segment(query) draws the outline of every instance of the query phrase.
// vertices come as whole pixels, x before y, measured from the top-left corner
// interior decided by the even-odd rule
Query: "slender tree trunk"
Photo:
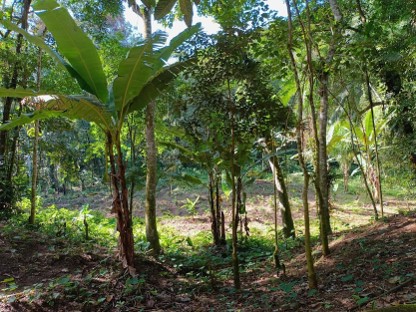
[[[347,193],[348,191],[349,177],[349,173],[350,163],[342,163],[341,166],[343,174],[344,192]]]
[[[372,194],[370,187],[367,180],[366,174],[360,160],[358,156],[358,152],[355,147],[354,138],[354,136],[357,137],[354,126],[351,116],[347,110],[343,107],[343,109],[347,116],[350,126],[351,131],[350,132],[350,137],[352,149],[355,158],[357,163],[359,166],[360,170],[366,189],[367,192],[370,198],[374,211],[375,220],[378,220],[378,213],[375,201]]]
[[[33,225],[35,223],[36,209],[37,186],[38,170],[38,153],[39,131],[39,120],[36,120],[34,125],[35,129],[33,145],[32,168],[32,174],[31,197],[31,208],[29,220],[29,223]],[[38,55],[37,74],[36,78],[37,88],[38,92],[41,88],[41,81],[42,59],[42,51],[39,47],[38,51]],[[9,170],[12,171],[12,168]]]
[[[232,260],[233,266],[234,286],[238,291],[241,287],[239,267],[238,248],[238,219],[237,194],[236,177],[235,168],[237,164],[235,164],[235,149],[236,145],[235,138],[235,107],[231,97],[231,90],[230,83],[231,82],[227,81],[228,85],[228,90],[230,107],[231,115],[231,147],[230,154],[231,164],[230,162],[231,170],[232,194]]]
[[[274,214],[274,229],[275,247],[273,255],[276,270],[279,271],[282,267],[279,259],[279,255],[278,234],[278,215],[277,194],[277,186],[275,182],[273,185],[273,194]]]
[[[283,174],[282,170],[277,157],[273,155],[269,161],[269,162],[274,178],[274,183],[280,205],[280,211],[282,220],[284,237],[287,238],[291,237],[294,238],[295,236],[295,231],[288,194]]]
[[[329,197],[324,197],[322,187],[322,174],[327,175],[327,167],[326,162],[323,166],[323,161],[319,158],[324,154],[326,154],[326,145],[321,140],[320,132],[318,131],[318,124],[315,104],[314,101],[314,88],[316,71],[313,64],[312,53],[313,47],[310,16],[308,1],[306,1],[307,22],[306,26],[303,21],[296,0],[293,0],[295,10],[301,26],[305,47],[307,54],[307,62],[309,86],[310,90],[309,91],[308,98],[311,111],[312,124],[315,147],[314,153],[315,169],[315,183],[316,196],[318,200],[318,209],[320,220],[320,232],[323,254],[329,255],[328,235],[331,231],[330,227],[329,212],[325,212],[325,207],[329,207]],[[320,122],[319,126],[320,131],[325,127],[324,130],[326,134],[326,123],[322,125]],[[321,122],[322,121],[321,114],[319,120]],[[322,101],[322,96],[320,93],[321,99]]]
[[[136,164],[136,148],[135,144],[136,138],[136,129],[133,129],[133,124],[132,126],[129,122],[128,125],[128,130],[131,148],[130,150],[131,158],[131,167],[135,166]],[[129,208],[131,217],[132,217],[133,209],[134,196],[135,186],[135,179],[136,178],[132,177],[130,187],[130,193]]]
[[[367,70],[366,69],[365,74],[365,75],[367,90],[368,99],[370,104],[371,110],[371,115],[373,131],[374,136],[375,148],[376,163],[377,171],[377,175],[376,179],[378,179],[378,184],[377,182],[375,186],[378,190],[379,199],[380,205],[381,216],[383,219],[384,215],[384,211],[383,200],[382,189],[381,166],[380,162],[378,149],[377,132],[375,123],[374,112],[374,103],[372,95],[371,87],[370,83],[369,74]]]
[[[332,234],[332,230],[330,226],[329,201],[329,184],[327,158],[327,144],[326,140],[328,116],[329,98],[328,86],[329,80],[329,75],[326,71],[320,74],[320,86],[319,93],[321,99],[319,117],[319,147],[318,151],[319,171],[318,173],[320,177],[320,191],[322,195],[322,201],[320,204],[320,217],[322,246],[324,255],[329,255],[328,234]]]
[[[217,175],[215,170],[211,170],[209,173],[209,187],[210,201],[211,219],[212,217],[211,224],[211,229],[214,243],[217,247],[221,245],[226,241],[222,239],[221,226],[221,212],[219,204],[219,201],[216,200],[218,195],[216,191],[217,185]]]
[[[215,171],[215,204],[216,208],[217,220],[219,220],[220,234],[220,243],[221,245],[225,245],[226,241],[225,222],[225,218],[224,213],[221,208],[221,201],[220,186],[222,182],[221,180],[221,176],[220,172],[218,168],[216,168]]]
[[[157,174],[157,153],[155,137],[155,110],[156,102],[153,101],[148,104],[146,111],[146,137],[147,157],[146,161],[147,167],[146,190],[145,220],[146,222],[146,236],[154,255],[159,255],[161,250],[157,228],[156,205],[156,196]]]
[[[107,146],[109,154],[111,173],[111,180],[113,195],[113,210],[116,214],[117,222],[117,229],[119,233],[119,255],[124,267],[131,269],[134,268],[134,240],[132,226],[128,202],[128,191],[125,176],[125,168],[122,157],[121,148],[120,137],[119,133],[116,133],[114,139],[111,133],[107,133]],[[114,153],[114,147],[117,153],[117,159]]]
[[[145,118],[146,122],[146,165],[147,169],[146,184],[145,223],[146,221],[146,236],[153,254],[156,256],[160,254],[161,248],[157,228],[156,205],[157,168],[157,150],[155,136],[155,123],[156,101],[151,101],[146,108],[146,114]],[[151,22],[151,11],[144,7],[142,14],[145,26],[145,38],[149,39],[152,33]]]
[[[317,281],[312,254],[310,236],[309,206],[308,199],[308,194],[309,176],[303,154],[302,126],[303,116],[303,98],[301,86],[293,50],[293,31],[291,10],[291,6],[289,0],[285,0],[288,14],[288,50],[293,72],[294,74],[297,90],[298,102],[298,114],[297,137],[297,143],[299,164],[301,166],[304,178],[304,182],[302,196],[304,211],[305,235],[304,233],[305,241],[305,253],[307,265],[308,285],[310,289],[317,289]]]
[[[37,160],[38,152],[39,130],[39,122],[40,121],[36,120],[34,125],[35,129],[33,144],[32,168],[32,174],[31,195],[31,207],[29,221],[30,225],[35,223],[36,208],[37,183],[38,167],[38,158]]]

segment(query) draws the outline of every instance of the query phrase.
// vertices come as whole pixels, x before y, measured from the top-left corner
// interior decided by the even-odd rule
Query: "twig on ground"
[[[401,289],[409,284],[414,281],[415,281],[415,277],[413,277],[406,280],[398,285],[394,287],[389,289],[383,293],[375,297],[368,301],[361,304],[359,304],[348,310],[351,311],[349,312],[354,311],[367,304],[375,301],[387,295],[395,292]]]

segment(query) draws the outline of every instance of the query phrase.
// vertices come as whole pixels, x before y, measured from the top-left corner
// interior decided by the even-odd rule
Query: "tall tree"
[[[296,94],[298,99],[297,103],[298,107],[298,122],[296,132],[297,130],[297,139],[298,157],[299,163],[302,169],[304,182],[303,184],[302,199],[304,212],[305,240],[305,252],[307,264],[308,285],[310,289],[317,289],[317,281],[312,254],[309,208],[308,196],[309,176],[304,156],[304,151],[305,143],[303,139],[303,110],[304,108],[302,86],[300,79],[294,51],[294,43],[293,36],[294,32],[292,16],[292,7],[290,0],[286,0],[286,4],[288,16],[288,49],[296,86]],[[295,1],[294,5],[297,5]]]
[[[147,170],[146,181],[146,198],[145,209],[146,231],[146,237],[150,245],[150,247],[154,255],[158,255],[161,250],[157,228],[156,211],[157,162],[157,149],[155,135],[155,123],[156,101],[152,100],[147,104],[145,116],[146,134],[146,166]],[[146,39],[151,37],[152,33],[152,14],[154,13],[156,18],[160,19],[170,12],[177,0],[160,0],[156,2],[156,0],[141,0],[141,6],[134,0],[127,0],[129,7],[144,20],[144,34]],[[179,2],[186,24],[190,27],[192,23],[192,4],[191,0],[180,0]]]

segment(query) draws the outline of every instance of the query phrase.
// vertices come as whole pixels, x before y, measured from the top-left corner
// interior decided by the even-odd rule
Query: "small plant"
[[[292,301],[296,299],[297,298],[297,294],[294,290],[294,286],[295,287],[297,283],[296,281],[293,281],[289,282],[284,282],[280,283],[279,288],[286,293],[287,297],[287,300]]]
[[[16,283],[15,284],[15,279],[13,277],[7,278],[1,281],[0,280],[0,285],[5,283],[6,287],[1,289],[1,291],[13,291],[17,289],[18,287]]]
[[[89,204],[84,204],[81,209],[77,218],[74,219],[74,221],[79,221],[83,223],[85,231],[85,239],[88,240],[89,240],[89,225],[87,220],[93,216],[90,213]]]
[[[124,291],[125,294],[130,294],[136,290],[140,290],[141,286],[143,286],[145,282],[145,280],[144,278],[132,277],[133,278],[128,278],[126,281]]]
[[[191,199],[187,198],[185,204],[181,206],[181,208],[185,208],[188,212],[190,215],[195,216],[197,212],[196,210],[196,206],[200,198],[200,196],[196,196],[198,197],[193,201]]]

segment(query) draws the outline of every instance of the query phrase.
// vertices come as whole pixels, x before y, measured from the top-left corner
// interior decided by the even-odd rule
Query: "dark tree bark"
[[[214,244],[217,246],[224,245],[225,243],[225,229],[223,232],[223,227],[224,229],[221,207],[221,202],[220,198],[219,189],[220,178],[216,168],[209,172],[209,198],[210,202],[211,222],[211,230],[213,237]]]
[[[284,237],[287,238],[291,237],[294,238],[295,236],[295,231],[288,194],[282,170],[278,160],[277,156],[272,156],[269,162],[271,168],[274,176],[274,183],[277,195],[280,205],[280,212],[282,220]]]
[[[132,225],[132,221],[129,209],[128,200],[128,192],[125,174],[125,166],[123,162],[121,149],[120,134],[116,133],[114,138],[111,133],[107,133],[107,147],[109,156],[111,172],[111,183],[113,195],[113,207],[112,211],[116,214],[117,224],[117,229],[119,233],[119,255],[124,267],[131,269],[134,268],[134,241]],[[113,153],[115,148],[117,154]]]
[[[227,80],[228,94],[228,98],[230,106],[229,108],[231,117],[231,135],[230,158],[230,168],[232,188],[232,229],[232,254],[233,274],[234,286],[238,291],[241,287],[240,274],[239,268],[238,245],[238,227],[239,213],[237,205],[237,191],[236,174],[235,170],[237,165],[235,162],[235,151],[236,147],[235,132],[235,105],[232,99],[231,92],[230,82]]]
[[[327,135],[328,112],[329,106],[329,94],[328,90],[329,76],[328,72],[322,72],[319,78],[320,84],[319,94],[321,99],[319,117],[319,145],[318,152],[319,172],[316,173],[320,176],[319,184],[322,198],[320,205],[320,215],[321,237],[324,256],[329,254],[328,234],[332,234],[332,230],[330,226],[329,201],[329,192],[328,163],[326,135]]]

